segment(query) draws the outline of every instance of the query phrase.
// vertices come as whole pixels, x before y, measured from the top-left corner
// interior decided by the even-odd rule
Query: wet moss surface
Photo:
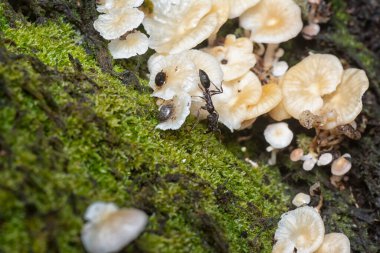
[[[310,185],[320,180],[325,201],[322,212],[327,232],[343,232],[350,238],[353,252],[378,252],[380,239],[379,230],[380,186],[379,163],[379,102],[378,59],[347,26],[351,19],[343,0],[331,0],[335,14],[318,39],[302,47],[306,50],[295,50],[300,40],[287,44],[290,64],[304,57],[309,49],[336,54],[348,64],[366,69],[371,81],[371,87],[365,98],[364,116],[368,118],[367,129],[359,142],[345,142],[341,151],[349,151],[354,157],[354,165],[345,191],[337,191],[329,182],[329,168],[323,168],[307,173],[300,169],[300,164],[290,163],[286,155],[281,156],[278,167],[261,166],[254,169],[242,161],[246,155],[264,165],[268,157],[261,134],[267,120],[260,120],[254,129],[231,135],[223,129],[221,142],[218,135],[205,134],[207,126],[201,123],[191,130],[195,120],[191,118],[181,130],[164,132],[155,130],[157,109],[147,86],[144,66],[146,56],[129,61],[112,61],[106,49],[106,45],[93,29],[91,24],[96,17],[95,1],[48,1],[24,0],[10,5],[4,0],[0,6],[0,201],[0,252],[84,252],[80,240],[83,212],[90,203],[99,200],[116,202],[119,206],[133,206],[146,211],[150,218],[145,232],[123,252],[270,252],[274,230],[281,213],[290,208],[290,197],[300,191],[307,192]],[[253,134],[252,139],[238,143],[236,138]],[[240,149],[243,144],[249,149],[244,155]]]

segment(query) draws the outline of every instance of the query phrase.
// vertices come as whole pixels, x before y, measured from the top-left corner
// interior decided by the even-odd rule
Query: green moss
[[[5,26],[6,48],[8,52],[2,52],[7,62],[0,62],[1,85],[0,130],[0,176],[2,180],[0,185],[1,219],[0,252],[42,252],[49,251],[72,252],[83,252],[80,240],[80,231],[83,224],[82,218],[85,208],[94,201],[99,200],[116,202],[119,206],[134,206],[145,210],[150,216],[149,225],[141,237],[126,249],[129,253],[139,250],[146,252],[270,252],[276,219],[285,209],[286,201],[278,172],[272,168],[264,167],[253,169],[237,158],[211,134],[204,134],[206,127],[200,124],[190,132],[194,120],[190,120],[181,130],[164,132],[156,130],[156,106],[149,93],[134,90],[132,85],[124,85],[114,77],[102,72],[94,59],[81,48],[81,37],[68,25],[61,21],[38,25],[21,23],[14,29]],[[69,59],[69,54],[80,61],[83,66],[83,72],[75,71]],[[18,59],[8,57],[17,53]],[[145,86],[146,80],[140,80]]]

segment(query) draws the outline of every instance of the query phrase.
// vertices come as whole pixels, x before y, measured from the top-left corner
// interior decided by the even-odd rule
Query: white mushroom
[[[256,58],[253,52],[253,43],[249,39],[245,38],[240,38],[236,39],[235,35],[227,35],[223,46],[218,46],[211,48],[205,48],[204,51],[212,55],[217,58],[221,65],[224,74],[223,79],[225,81],[230,81],[241,77],[249,71],[256,63]]]
[[[342,233],[330,233],[325,235],[324,239],[322,244],[315,253],[349,253],[351,252],[350,247],[350,242],[346,235]]]
[[[262,88],[261,83],[255,74],[251,72],[248,72],[242,77],[236,80],[224,83],[223,89],[223,93],[213,97],[213,102],[216,109],[219,114],[219,121],[229,128],[231,131],[242,128],[242,123],[247,119],[248,109],[248,105],[256,104],[259,100],[261,96],[262,92]]]
[[[97,6],[97,11],[103,13],[107,13],[113,10],[117,10],[126,8],[130,8],[139,7],[143,2],[143,0],[102,0]]]
[[[108,40],[112,40],[117,39],[126,33],[138,27],[142,22],[144,18],[144,13],[136,8],[127,8],[123,9],[120,9],[104,14],[99,15],[97,20],[94,21],[94,27],[100,34],[104,38]]]
[[[149,45],[148,39],[145,34],[142,33],[138,31],[129,34],[123,39],[112,40],[109,44],[108,47],[110,51],[110,52],[114,59],[126,59],[137,55],[141,55],[145,53],[148,49],[148,43]]]
[[[191,99],[190,95],[183,93],[179,93],[174,96],[172,100],[160,101],[161,103],[159,107],[159,113],[158,117],[160,122],[156,127],[157,129],[166,130],[172,129],[173,130],[179,129],[183,124],[190,113]]]
[[[293,199],[291,203],[297,207],[303,206],[304,205],[308,205],[310,203],[311,199],[310,195],[302,193],[298,193]]]
[[[292,242],[297,250],[297,252],[309,253],[313,252],[319,248],[323,241],[325,230],[323,221],[321,217],[317,211],[313,208],[308,206],[304,206],[288,212],[282,215],[275,233],[275,239],[279,241],[287,240]]]
[[[165,1],[155,0],[151,0],[154,6],[152,14],[147,16],[143,22],[144,28],[150,36],[150,47],[154,49],[159,53],[163,53],[176,54],[194,47],[218,31],[221,26],[228,18],[229,7],[228,0],[169,0]]]
[[[148,66],[150,73],[150,79],[149,83],[150,87],[154,90],[152,96],[160,98],[167,100],[172,99],[176,94],[184,92],[190,92],[190,91],[198,88],[198,82],[199,78],[197,69],[194,63],[183,54],[176,55],[170,55],[166,56],[154,55],[150,58],[148,62]]]
[[[314,114],[318,115],[319,110],[324,106],[323,96],[334,92],[341,80],[343,72],[343,68],[338,58],[332,55],[324,54],[315,54],[307,57],[299,63],[288,70],[282,80],[283,103],[287,112],[294,118],[299,119],[300,115],[305,111],[309,111]]]
[[[327,165],[332,162],[333,158],[333,155],[330,153],[325,153],[321,155],[318,159],[317,166],[323,166]]]
[[[303,25],[301,17],[301,10],[299,6],[291,0],[261,0],[258,4],[248,10],[240,18],[240,24],[243,28],[251,31],[251,40],[256,42],[263,43],[278,44],[289,40],[297,35],[301,30]]]
[[[301,158],[301,160],[305,161],[304,162],[303,164],[303,168],[305,171],[309,171],[313,169],[318,160],[319,159],[317,159],[315,154],[310,153],[306,155]]]
[[[82,229],[81,238],[86,251],[90,253],[108,253],[120,251],[124,247],[132,241],[136,239],[144,229],[148,220],[148,216],[142,211],[134,208],[124,209],[126,208],[118,209],[116,205],[109,203],[96,202],[87,209],[85,216],[88,221]]]
[[[331,173],[336,176],[342,176],[348,172],[351,169],[352,165],[349,159],[350,157],[346,156],[348,155],[344,155],[340,157],[333,162],[331,168]]]
[[[269,164],[272,165],[276,164],[276,154],[278,150],[287,147],[291,142],[293,138],[293,133],[289,128],[287,123],[286,123],[280,122],[282,123],[276,123],[268,125],[264,131],[264,136],[266,140],[270,145],[270,147],[266,150],[271,151],[271,159],[269,160]]]
[[[282,241],[277,241],[273,247],[272,252],[273,253],[294,253],[294,249],[295,247],[294,243],[289,240],[280,240]]]

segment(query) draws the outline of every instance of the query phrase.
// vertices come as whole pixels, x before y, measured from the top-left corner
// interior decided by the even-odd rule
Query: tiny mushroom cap
[[[258,4],[246,11],[240,18],[240,24],[244,29],[251,30],[251,40],[260,43],[265,43],[278,44],[290,40],[299,34],[302,29],[303,25],[301,17],[301,8],[292,0],[261,0]]]
[[[316,157],[312,154],[310,154],[310,153],[302,157],[302,160],[304,160],[303,167],[304,170],[307,171],[308,171],[312,170],[317,162],[317,161]]]
[[[322,244],[315,253],[349,253],[351,252],[350,247],[350,242],[346,235],[342,233],[330,233],[325,235],[324,239]]]
[[[84,215],[84,219],[87,221],[95,222],[101,220],[106,217],[110,214],[118,210],[119,209],[116,204],[112,203],[108,203],[99,201],[91,204],[86,210]]]
[[[336,116],[334,121],[330,119],[326,125],[321,128],[327,129],[331,129],[337,126],[342,125],[348,124],[355,120],[355,119],[362,110],[362,97],[364,93],[369,87],[369,81],[364,71],[359,69],[351,68],[344,71],[343,76],[341,83],[337,87],[336,91],[324,97],[324,105],[321,110],[321,114],[331,112],[329,111],[334,111]]]
[[[217,95],[213,97],[213,102],[216,110],[219,114],[219,121],[228,127],[231,131],[242,128],[242,123],[246,120],[247,116],[247,109],[249,105],[257,103],[261,97],[262,89],[261,83],[257,76],[253,72],[249,72],[240,78],[229,82],[224,82],[223,89],[223,93]]]
[[[98,16],[98,19],[94,21],[94,27],[100,34],[104,38],[108,40],[112,40],[117,39],[126,33],[138,27],[142,22],[144,18],[144,13],[136,8],[127,8],[123,9],[115,10],[109,13],[103,14]]]
[[[334,175],[338,176],[342,176],[348,172],[351,169],[352,165],[352,164],[344,155],[340,157],[333,162],[331,168],[331,173]]]
[[[310,40],[317,35],[320,31],[320,26],[317,24],[313,23],[304,27],[302,31],[302,34],[305,39]]]
[[[341,80],[343,69],[342,65],[337,57],[327,54],[315,54],[307,57],[299,63],[288,70],[282,80],[283,103],[288,113],[298,120],[302,112],[309,110],[314,114],[318,114],[319,110],[323,107],[324,102],[322,97],[335,91]]]
[[[280,77],[284,75],[288,69],[289,66],[288,66],[287,62],[283,61],[278,61],[273,64],[272,69],[271,71],[273,76],[278,77]]]
[[[281,149],[287,147],[291,142],[293,138],[293,133],[289,128],[287,123],[281,122],[280,123],[276,123],[268,125],[264,131],[264,136],[266,140],[273,148],[277,149]]]
[[[199,79],[198,72],[194,63],[183,54],[162,56],[157,54],[150,57],[148,64],[148,68],[150,72],[150,79],[149,83],[150,87],[154,90],[152,96],[160,98],[167,100],[171,99],[180,92],[189,92],[189,91],[197,88],[197,84]]]
[[[153,1],[154,6],[152,14],[146,16],[143,22],[144,28],[150,36],[150,47],[160,53],[176,54],[194,47],[218,31],[221,26],[228,18],[229,8],[228,0],[169,0],[167,1]]]
[[[290,156],[291,161],[295,162],[301,160],[302,156],[303,158],[304,153],[303,149],[299,148],[294,149],[291,153]]]
[[[143,211],[132,208],[126,209],[125,207],[106,214],[98,213],[103,218],[88,221],[82,229],[81,238],[85,248],[90,253],[108,253],[120,251],[124,247],[139,236],[144,229],[148,221],[148,216]]]
[[[137,55],[141,55],[145,53],[148,49],[148,43],[149,45],[148,39],[146,35],[138,31],[135,31],[135,32],[128,34],[125,39],[121,39],[113,40],[109,43],[108,47],[110,51],[110,52],[114,59],[126,59]]]
[[[159,108],[159,120],[161,121],[156,127],[157,129],[166,130],[172,129],[173,130],[179,129],[183,124],[190,113],[191,100],[191,96],[186,93],[179,93],[174,96],[172,100],[163,101]]]
[[[297,252],[313,252],[319,248],[323,241],[325,230],[323,221],[320,215],[314,208],[308,206],[304,206],[288,212],[282,215],[277,228],[274,238],[279,241],[288,240],[292,242],[297,250]]]
[[[292,203],[292,204],[296,206],[297,207],[298,207],[309,204],[311,200],[311,199],[310,195],[303,193],[299,193],[293,198]]]
[[[281,241],[277,241],[273,247],[272,252],[273,253],[294,253],[294,250],[295,246],[293,242],[289,240],[279,240]]]
[[[243,37],[236,39],[235,35],[227,35],[223,46],[218,46],[211,48],[205,48],[204,51],[212,55],[217,58],[221,65],[224,74],[223,79],[225,81],[230,81],[241,77],[249,71],[256,63],[256,58],[253,52],[253,43],[248,39]]]
[[[260,0],[229,0],[230,7],[230,11],[229,16],[230,19],[238,17],[244,12],[248,9],[252,7],[257,4]]]
[[[323,166],[327,165],[332,162],[333,158],[333,155],[330,153],[325,153],[321,155],[318,159],[317,165],[319,166]]]

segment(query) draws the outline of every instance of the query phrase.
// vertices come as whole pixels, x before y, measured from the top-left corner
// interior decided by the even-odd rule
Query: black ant
[[[219,115],[217,111],[216,111],[212,101],[212,96],[223,93],[223,89],[221,86],[220,90],[216,85],[211,82],[209,78],[206,72],[199,68],[199,72],[200,84],[198,82],[198,87],[202,90],[203,96],[199,96],[207,103],[199,109],[205,110],[210,114],[207,116],[208,124],[208,132],[219,131],[218,124]],[[213,84],[216,89],[217,90],[210,90],[210,84],[212,83]],[[199,112],[198,110],[198,114],[199,116]]]

